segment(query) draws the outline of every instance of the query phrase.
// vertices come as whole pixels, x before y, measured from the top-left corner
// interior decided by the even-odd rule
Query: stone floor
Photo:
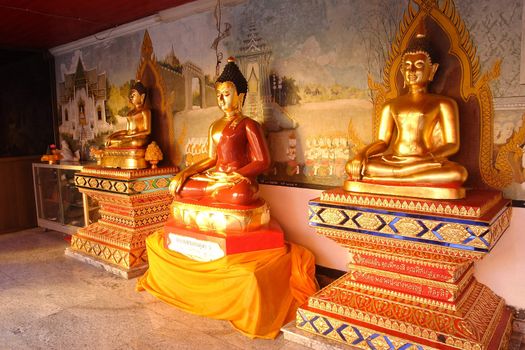
[[[250,339],[237,332],[228,322],[210,319],[185,313],[156,299],[147,292],[135,292],[136,279],[126,280],[108,273],[103,270],[65,256],[64,251],[68,245],[62,233],[35,228],[30,230],[0,235],[0,349],[178,349],[252,349],[277,350],[281,349],[298,350],[307,345],[317,350],[351,349],[350,347],[313,336],[311,340],[299,333],[292,334],[295,328],[287,325],[287,337],[303,344],[289,341],[281,334],[274,340]],[[525,350],[525,346],[520,344],[519,338],[514,338],[509,349]]]
[[[285,340],[282,334],[274,340],[251,339],[234,330],[228,322],[210,319],[185,313],[156,299],[147,292],[135,292],[136,279],[126,280],[89,265],[65,256],[64,251],[68,245],[61,233],[38,228],[30,230],[0,235],[0,349],[221,349],[304,349],[298,344]]]

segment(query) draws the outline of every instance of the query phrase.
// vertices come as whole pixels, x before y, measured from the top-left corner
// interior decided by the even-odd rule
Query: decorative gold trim
[[[460,222],[449,222],[438,217],[420,218],[418,216],[406,215],[385,214],[380,212],[372,212],[359,209],[334,208],[322,203],[309,206],[312,214],[309,221],[312,226],[325,225],[335,229],[363,230],[384,235],[409,237],[416,241],[424,240],[430,242],[458,245],[457,250],[459,246],[472,247],[489,251],[502,233],[510,223],[510,207],[503,207],[507,212],[500,215],[498,219],[487,226],[487,222],[473,220],[466,223]]]
[[[427,287],[433,287],[433,288],[446,290],[455,296],[462,292],[470,281],[474,273],[473,269],[471,269],[461,277],[461,279],[455,283],[444,282],[418,277],[372,268],[354,264],[349,264],[349,279],[355,282],[358,282],[353,275],[354,271],[358,271],[367,274],[375,275],[393,280],[415,284]]]
[[[362,349],[370,350],[371,348],[368,342],[372,343],[374,349],[391,349],[390,345],[385,340],[386,337],[393,345],[396,350],[410,343],[411,347],[404,347],[407,349],[430,350],[435,350],[436,348],[425,346],[418,343],[405,340],[404,339],[380,333],[369,328],[361,326],[356,326],[348,322],[339,320],[325,315],[318,318],[319,314],[301,308],[296,315],[296,327],[305,331],[319,335],[329,339],[344,343]],[[304,322],[304,317],[310,322]],[[338,331],[340,329],[344,330],[340,334]],[[315,328],[311,325],[315,323]],[[359,333],[355,332],[357,329]]]
[[[337,203],[380,208],[399,211],[412,211],[416,212],[443,215],[450,215],[462,217],[474,218],[483,216],[487,211],[499,202],[503,198],[501,192],[494,193],[484,196],[483,200],[470,201],[473,192],[468,192],[466,199],[455,204],[454,201],[438,201],[419,198],[395,197],[385,195],[369,194],[356,194],[336,189],[322,192],[319,198],[311,201],[317,203],[326,202]]]
[[[130,170],[132,169],[115,169],[105,168],[97,166],[84,166],[80,172],[76,173],[76,175],[85,176],[89,177],[94,175],[101,178],[120,179],[129,180],[139,178],[156,176],[167,175],[172,176],[177,173],[178,169],[177,167],[159,167],[154,169],[152,168]]]
[[[71,239],[71,249],[74,251],[78,251],[89,255],[101,260],[118,266],[126,270],[147,265],[147,252],[145,247],[129,250],[107,245],[103,243],[91,240],[74,234]]]
[[[98,201],[106,201],[106,204],[110,206],[124,206],[127,208],[135,207],[136,208],[143,208],[153,202],[168,200],[170,204],[172,198],[167,189],[159,190],[145,193],[125,194],[123,193],[107,192],[97,189],[91,189],[79,187],[79,192],[84,193]]]
[[[162,224],[150,227],[138,229],[131,229],[104,222],[97,222],[86,227],[79,229],[75,235],[75,236],[101,243],[105,245],[121,249],[127,250],[145,247],[145,243],[144,241],[147,236],[156,230],[162,227]]]
[[[117,179],[105,178],[97,176],[85,176],[82,174],[75,174],[75,184],[79,189],[81,191],[86,189],[90,189],[129,195],[130,194],[134,195],[154,190],[168,190],[171,177],[171,175],[163,175],[145,178],[123,179]]]
[[[365,266],[361,264],[369,264],[369,260],[375,258],[381,259],[395,266],[391,269],[398,271],[406,275],[415,275],[406,268],[400,269],[399,267],[407,264],[411,264],[418,267],[422,271],[424,270],[429,279],[440,280],[447,282],[452,282],[457,280],[468,269],[472,267],[471,263],[463,260],[459,261],[449,260],[444,260],[442,256],[434,257],[438,259],[431,260],[429,257],[417,256],[412,255],[408,257],[401,252],[385,252],[382,245],[376,248],[380,250],[353,246],[349,249],[350,253],[349,264],[357,264]],[[449,274],[450,278],[446,280],[437,277],[431,278],[432,274],[427,271],[436,269]],[[367,255],[367,261],[357,261],[355,258],[356,255]],[[375,264],[375,268],[379,269],[379,264]],[[389,271],[383,266],[383,270]],[[373,269],[374,267],[366,265]],[[402,271],[408,271],[403,273]],[[443,275],[441,273],[439,277]]]
[[[463,309],[463,305],[467,302],[468,297],[475,287],[476,283],[470,284],[462,295],[452,303],[433,299],[421,296],[417,296],[405,293],[387,289],[350,281],[345,281],[346,286],[352,289],[353,292],[367,295],[371,294],[377,296],[383,296],[389,300],[393,298],[399,299],[410,304],[422,304],[422,305],[434,308],[439,308],[443,310],[456,311]]]
[[[165,213],[154,213],[146,216],[140,217],[136,217],[132,218],[126,215],[120,215],[107,211],[99,210],[99,214],[101,215],[101,218],[104,222],[113,223],[117,225],[132,228],[139,228],[154,225],[161,223],[162,224],[168,219],[169,215],[169,209],[166,204]]]
[[[429,252],[440,255],[456,257],[474,260],[479,260],[487,253],[481,252],[465,250],[436,245],[430,245],[426,243],[414,242],[408,242],[403,240],[366,235],[358,233],[325,228],[316,227],[316,232],[319,234],[335,240],[337,242],[350,249],[355,244],[365,244],[370,243],[374,245],[381,245],[389,247],[405,249],[411,251],[418,251]]]

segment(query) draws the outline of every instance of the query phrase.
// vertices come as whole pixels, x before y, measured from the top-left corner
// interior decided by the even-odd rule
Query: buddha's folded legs
[[[135,137],[133,138],[125,138],[113,139],[107,142],[107,147],[113,148],[118,147],[142,147],[147,145],[148,139],[147,137]]]
[[[372,161],[367,164],[363,180],[373,180],[382,182],[397,183],[403,182],[414,183],[439,184],[458,183],[463,183],[466,179],[468,175],[467,170],[462,166],[456,163],[448,161],[441,162],[431,162],[417,163],[408,165],[404,164],[399,166],[379,161]]]
[[[200,181],[202,180],[189,179],[184,185],[183,189],[175,196],[178,198],[185,198],[202,199],[206,197],[209,197],[219,202],[223,203],[239,205],[247,205],[255,201],[258,197],[258,186],[256,182],[248,179],[242,180],[235,184],[224,182]]]

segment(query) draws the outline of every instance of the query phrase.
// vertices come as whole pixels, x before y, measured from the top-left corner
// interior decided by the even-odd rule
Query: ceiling
[[[84,38],[108,29],[146,17],[153,15],[160,11],[187,3],[194,0],[55,0],[0,0],[0,48],[8,51],[23,50],[43,50],[48,49]]]

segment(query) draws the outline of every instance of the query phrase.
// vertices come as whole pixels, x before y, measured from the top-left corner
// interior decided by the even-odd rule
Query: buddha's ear
[[[239,105],[239,106],[241,110],[244,104],[245,94],[245,93],[240,93],[239,95],[238,93]]]
[[[430,75],[429,78],[429,80],[432,81],[434,77],[439,66],[439,64],[438,63],[434,63],[433,65],[432,63]]]

